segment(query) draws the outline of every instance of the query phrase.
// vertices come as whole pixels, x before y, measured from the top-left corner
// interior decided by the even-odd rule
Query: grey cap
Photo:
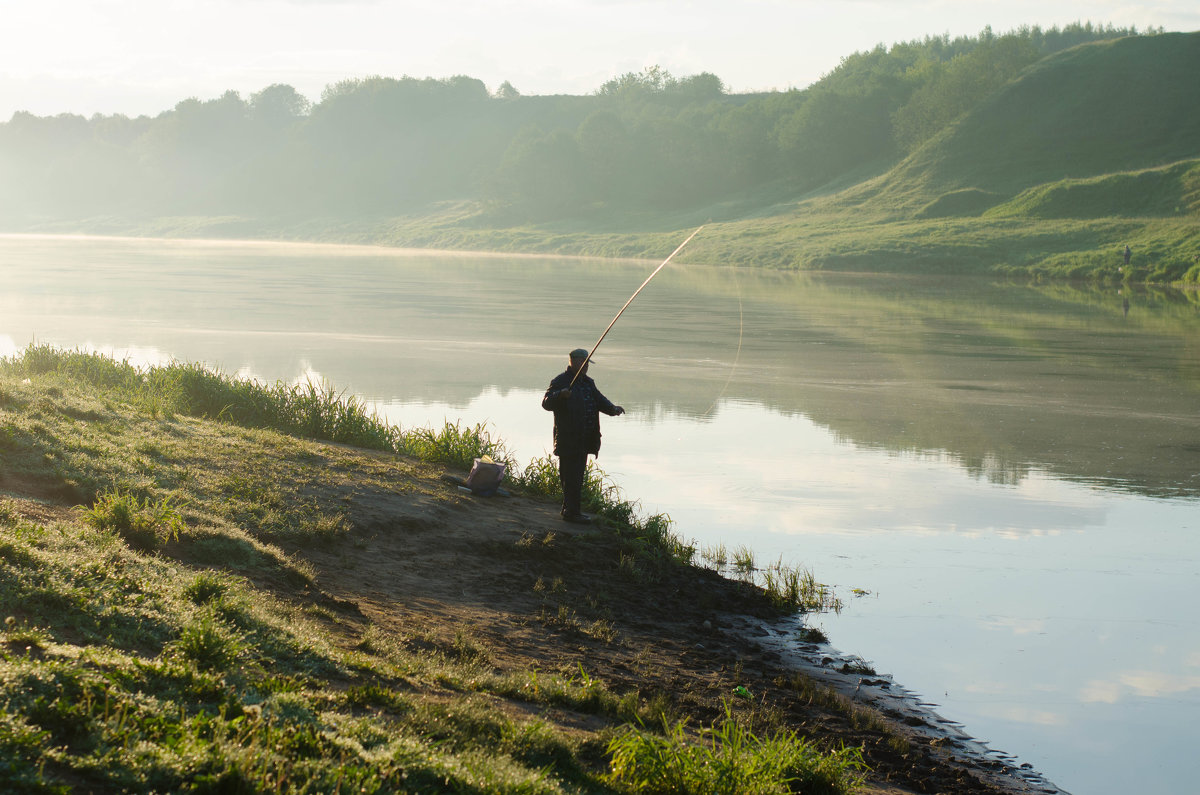
[[[569,354],[570,362],[582,362],[587,360],[589,352],[586,349],[579,348],[572,350]]]

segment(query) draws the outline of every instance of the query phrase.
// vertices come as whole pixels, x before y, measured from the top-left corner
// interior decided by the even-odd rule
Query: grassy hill
[[[841,226],[847,234],[804,266],[961,271],[989,270],[1107,280],[1196,281],[1200,254],[1200,83],[1191,77],[1200,70],[1200,33],[1126,38],[1082,45],[1044,58],[885,174],[838,192],[801,202],[792,213],[776,219],[793,229],[793,238],[817,236]],[[1122,270],[1119,252],[1128,242],[1137,254],[1131,268]]]
[[[940,196],[956,191],[979,190],[1002,200],[1038,185],[1158,167],[1200,156],[1200,82],[1194,78],[1200,68],[1200,34],[1166,34],[1085,44],[1044,58],[905,160],[883,178],[867,203],[893,213],[914,213]]]

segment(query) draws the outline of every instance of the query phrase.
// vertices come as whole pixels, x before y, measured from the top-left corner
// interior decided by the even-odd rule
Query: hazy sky
[[[46,116],[63,112],[155,114],[190,96],[208,100],[231,88],[246,96],[273,83],[289,83],[315,102],[326,85],[345,78],[374,75],[436,77],[464,74],[483,80],[492,91],[506,79],[524,94],[589,93],[612,76],[657,64],[680,76],[706,71],[719,75],[734,92],[807,86],[852,52],[932,34],[973,35],[989,24],[999,33],[1027,23],[1048,27],[1078,21],[1185,31],[1200,30],[1200,4],[1194,0],[1149,0],[1145,2],[1038,0],[477,0],[0,0],[0,122],[19,109]]]

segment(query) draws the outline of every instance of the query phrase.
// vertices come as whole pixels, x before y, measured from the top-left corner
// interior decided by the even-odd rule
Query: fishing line
[[[568,387],[569,390],[579,377],[601,343],[625,310],[646,286],[670,261],[680,251],[693,239],[704,226],[699,227],[664,260],[637,289],[621,308],[592,348],[585,360],[579,366]]]

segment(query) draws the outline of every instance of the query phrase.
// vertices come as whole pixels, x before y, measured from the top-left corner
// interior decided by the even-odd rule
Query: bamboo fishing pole
[[[597,341],[583,362],[578,368],[567,389],[572,388],[597,349],[611,329],[626,309],[647,285],[671,260],[677,254],[703,229],[703,225],[692,232],[686,240],[682,243],[653,271],[624,304]]]

